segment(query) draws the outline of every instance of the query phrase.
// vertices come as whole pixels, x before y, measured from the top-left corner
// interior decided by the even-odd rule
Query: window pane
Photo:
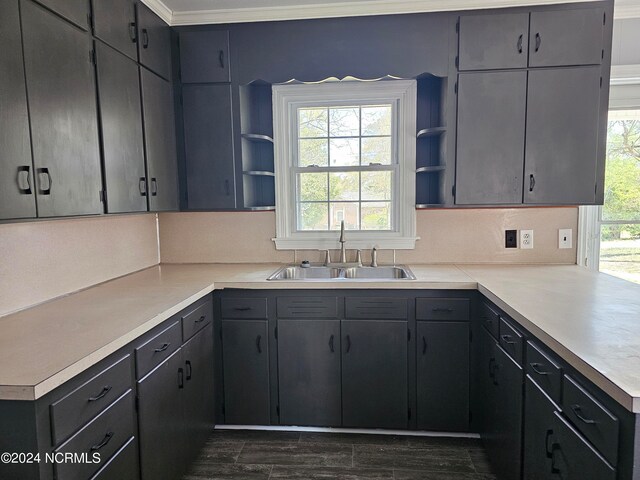
[[[299,209],[298,230],[327,230],[328,224],[328,208],[326,203],[299,203]]]
[[[362,213],[361,230],[391,230],[391,213],[390,202],[377,202],[375,203],[362,203],[361,209]]]
[[[331,166],[355,166],[359,165],[359,139],[330,139],[330,152]]]
[[[323,166],[328,166],[328,151],[327,140],[319,139],[321,140],[309,140],[301,139],[299,142],[299,158],[298,162],[299,166],[308,166],[312,165]]]
[[[304,173],[299,175],[299,189],[300,201],[328,201],[328,178],[327,173]]]
[[[362,200],[391,200],[391,172],[385,171],[381,171],[379,172],[361,172],[362,194]]]
[[[332,230],[340,230],[341,221],[344,220],[346,230],[359,230],[359,203],[355,202],[341,202],[339,203],[330,203],[330,219],[331,223],[330,228]]]
[[[379,135],[391,135],[391,106],[372,106],[368,107],[362,107],[362,136]]]
[[[329,108],[329,131],[331,137],[336,137],[359,136],[359,107],[343,107],[341,108]]]
[[[377,163],[385,165],[391,164],[391,137],[373,137],[371,138],[362,138],[362,164],[367,165],[371,163]]]
[[[312,137],[328,137],[328,110],[325,108],[310,108],[308,109],[299,109],[299,138]]]
[[[601,230],[600,258],[599,269],[603,272],[638,283],[640,283],[640,224],[630,224],[628,225],[602,225]]]
[[[341,172],[339,173],[329,173],[329,197],[331,201],[358,200],[359,198],[359,172]]]

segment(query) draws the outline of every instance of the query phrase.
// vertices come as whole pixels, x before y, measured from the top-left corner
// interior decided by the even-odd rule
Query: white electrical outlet
[[[533,249],[534,235],[533,237],[534,233],[533,230],[520,230],[520,248],[523,249]]]
[[[568,249],[572,248],[572,229],[559,229],[559,239],[558,249]]]

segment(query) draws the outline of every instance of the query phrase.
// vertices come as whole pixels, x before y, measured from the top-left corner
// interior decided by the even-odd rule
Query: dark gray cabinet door
[[[285,320],[279,319],[278,324],[278,373],[280,408],[280,423],[286,425],[327,426],[341,426],[340,320]]]
[[[141,2],[137,1],[137,8],[138,34],[138,53],[140,63],[166,79],[171,79],[171,34],[170,27],[160,18]]]
[[[182,88],[186,174],[187,182],[187,203],[189,209],[218,209],[235,208],[233,135],[231,109],[231,85],[186,85]]]
[[[184,404],[184,423],[187,455],[186,462],[187,466],[198,453],[209,437],[215,424],[214,397],[214,363],[213,332],[212,325],[210,324],[192,337],[188,342],[183,345],[183,354],[185,373]]]
[[[527,74],[524,70],[512,72],[499,72],[460,74],[458,78],[458,114],[457,137],[456,178],[456,205],[479,205],[516,204],[522,202],[522,180],[525,133]]]
[[[487,330],[482,327],[479,341],[480,355],[480,364],[478,370],[479,374],[478,385],[478,399],[480,404],[477,409],[480,415],[479,422],[480,427],[479,429],[481,436],[485,443],[491,442],[494,436],[494,430],[496,423],[496,412],[495,392],[494,375],[496,358],[497,342]]]
[[[604,154],[604,150],[598,148],[598,131],[600,123],[600,67],[581,67],[564,69],[529,71],[527,113],[527,131],[525,157],[524,203],[541,204],[593,204],[595,200],[596,174],[599,150]]]
[[[182,357],[182,350],[179,349],[141,380],[137,383],[138,400],[139,442],[142,480],[172,479],[180,478],[182,471],[182,464],[180,460],[184,457],[184,433],[183,400],[184,371]]]
[[[104,174],[107,196],[106,212],[113,213],[146,211],[147,207],[142,122],[138,66],[135,62],[99,42],[96,44],[98,84],[103,152]]]
[[[141,77],[146,160],[148,184],[149,210],[155,211],[178,210],[178,205],[177,159],[174,116],[173,94],[171,84],[146,69],[140,68]]]
[[[552,475],[552,463],[551,459],[555,430],[555,417],[554,412],[557,408],[542,390],[527,376],[525,383],[525,402],[524,413],[523,476],[524,480],[537,480],[545,478],[562,478]]]
[[[469,326],[467,322],[418,322],[417,327],[417,423],[418,429],[437,431],[468,431],[469,423],[469,372],[470,364],[469,341]]]
[[[406,429],[408,425],[408,329],[406,321],[343,320],[342,325],[342,387],[343,427],[399,428]]]
[[[136,41],[137,35],[135,17],[135,0],[92,0],[93,10],[93,21],[94,33],[96,37],[133,59],[137,60],[137,54]]]
[[[94,71],[90,53],[93,47],[91,37],[32,3],[26,1],[21,3],[25,61],[37,194],[38,213],[40,217],[92,214],[101,213],[103,209],[100,200],[101,178]]]
[[[230,82],[229,55],[229,32],[225,30],[212,30],[210,31],[183,32],[179,35],[181,75],[181,83],[197,83]]]
[[[535,67],[546,66],[559,66],[601,64],[602,59],[604,20],[604,8],[584,8],[569,10],[557,10],[545,12],[531,12],[531,19],[529,49],[529,66]]]
[[[0,166],[2,173],[0,177],[0,219],[36,217],[35,196],[33,186],[33,167],[31,153],[24,71],[18,0],[7,0],[0,3],[0,72],[0,129]]]
[[[510,13],[508,14],[469,15],[462,15],[459,20],[459,70],[483,70],[494,69],[523,68],[527,66],[529,13]]]
[[[223,341],[223,359],[225,423],[230,424],[270,425],[269,383],[269,362],[268,329],[266,321],[233,320],[222,320]]]
[[[85,30],[89,29],[90,18],[89,3],[87,0],[35,0],[41,4],[73,23],[77,25]]]

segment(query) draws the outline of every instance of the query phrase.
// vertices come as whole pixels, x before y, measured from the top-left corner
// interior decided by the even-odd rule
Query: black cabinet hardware
[[[545,376],[551,374],[548,372],[540,369],[541,366],[542,368],[542,364],[538,363],[530,363],[530,365],[532,369],[536,374]]]
[[[570,406],[571,409],[574,413],[577,418],[586,424],[592,425],[596,423],[596,421],[592,419],[585,417],[583,413],[580,405],[574,404]]]
[[[423,335],[422,340],[423,344],[422,353],[423,355],[426,354],[427,348],[427,342],[425,337]]]
[[[518,39],[517,44],[518,53],[523,53],[523,34],[520,34]]]
[[[552,458],[553,452],[552,454],[553,445],[552,443],[551,448],[549,442],[551,439],[553,434],[553,430],[552,429],[548,429],[546,433],[545,440],[545,449],[547,458]]]
[[[206,318],[206,317],[207,316],[203,315],[198,318],[200,319],[195,320],[195,323],[199,323],[203,322]]]
[[[25,194],[27,195],[32,194],[31,182],[30,177],[30,166],[19,166],[17,169],[17,177],[18,189],[21,194]],[[24,177],[24,182],[21,181],[21,177]],[[26,185],[25,187],[21,187],[20,185]]]
[[[105,396],[112,390],[112,386],[104,386],[100,393],[94,396],[88,398],[88,401],[91,402],[97,401]]]
[[[186,373],[186,380],[191,380],[192,376],[192,364],[190,360],[186,360],[188,361],[185,361]]]
[[[145,49],[147,49],[149,45],[149,39],[148,30],[146,29],[142,29],[142,47]]]
[[[350,353],[349,352],[351,348],[351,344],[350,335],[347,335],[346,338],[347,345],[346,349],[346,353]]]
[[[538,52],[541,45],[541,37],[540,33],[536,33],[535,38],[535,52]]]
[[[135,22],[131,22],[129,25],[129,35],[132,43],[136,43],[137,39],[136,32],[136,26]]]
[[[108,444],[114,435],[114,432],[108,432],[100,443],[94,445],[90,447],[90,451],[95,451],[99,450]]]
[[[512,340],[512,337],[513,336],[504,334],[505,335],[501,335],[501,338],[505,344],[510,345],[514,345],[516,342]]]
[[[333,333],[330,337],[329,342],[330,351],[333,353],[335,352],[334,345],[334,337]]]
[[[256,338],[256,347],[259,354],[263,353],[262,352],[261,343],[261,335],[258,335]]]
[[[162,346],[155,349],[154,348],[154,352],[158,353],[167,350],[167,349],[170,345],[170,343],[164,343]]]
[[[218,56],[219,64],[220,68],[225,68],[224,61],[224,50],[220,49],[222,50],[219,50],[219,58]]]
[[[52,182],[52,178],[48,168],[44,167],[42,168],[38,168],[37,170],[39,181],[40,187],[38,193],[42,195],[50,195],[51,193]],[[42,179],[43,175],[46,179],[46,188],[43,187],[43,183]]]
[[[237,311],[250,311],[251,309],[251,307],[235,307],[234,309]]]
[[[535,178],[533,174],[530,174],[530,180],[529,191],[532,192],[535,186]]]
[[[156,178],[154,177],[155,178],[151,178],[151,187],[152,185],[151,191],[151,195],[153,196],[157,196],[158,192],[158,187],[157,183],[158,183]]]
[[[178,372],[178,387],[179,389],[183,389],[184,387],[184,370],[181,368],[179,368],[177,374]]]

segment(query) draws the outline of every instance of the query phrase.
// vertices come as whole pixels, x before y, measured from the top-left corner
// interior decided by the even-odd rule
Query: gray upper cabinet
[[[523,68],[527,66],[529,13],[510,13],[508,14],[471,15],[462,15],[459,20],[459,70],[479,70],[517,68]]]
[[[229,34],[227,30],[184,32],[179,35],[181,78],[182,83],[222,83],[230,81],[229,55]]]
[[[584,9],[543,11],[531,13],[529,63],[530,67],[584,65],[601,64],[603,56],[604,11],[600,8],[582,8]]]
[[[35,195],[33,185],[33,168],[31,155],[28,116],[23,63],[18,0],[8,0],[0,2],[0,68],[2,74],[0,78],[0,132],[0,167],[3,171],[0,175],[0,219],[36,217]]]
[[[177,162],[173,94],[171,84],[144,68],[140,68],[142,90],[143,112],[145,139],[149,205],[149,211],[178,210],[178,195]]]
[[[85,30],[89,30],[91,17],[89,8],[90,8],[88,0],[36,0],[41,4],[61,16]]]
[[[137,59],[136,54],[136,41],[137,35],[135,19],[135,0],[92,0],[93,10],[93,21],[94,33],[96,37],[133,59]]]
[[[32,3],[24,0],[22,4],[22,17],[25,63],[38,202],[38,212],[40,217],[92,214],[101,213],[103,209],[100,199],[101,179],[95,83],[91,52],[93,47],[91,37]]]
[[[187,189],[187,205],[189,209],[216,209],[235,208],[233,131],[231,113],[231,85],[184,85],[182,90],[183,102],[184,136]]]
[[[169,26],[146,6],[140,2],[137,3],[138,35],[138,51],[140,63],[164,78],[171,79],[171,31]]]
[[[526,150],[525,156],[524,203],[537,204],[593,204],[596,199],[596,180],[598,163],[605,150],[598,146],[598,136],[600,121],[600,67],[580,67],[576,68],[529,71]]]
[[[459,74],[458,90],[457,160],[456,167],[456,204],[461,205],[486,204],[516,204],[522,202],[522,180],[525,133],[527,75],[526,71]]]
[[[97,68],[104,164],[104,179],[107,195],[107,213],[146,211],[147,207],[146,193],[147,189],[144,160],[142,123],[138,67],[136,63],[107,46],[99,43],[96,45],[97,55]]]

